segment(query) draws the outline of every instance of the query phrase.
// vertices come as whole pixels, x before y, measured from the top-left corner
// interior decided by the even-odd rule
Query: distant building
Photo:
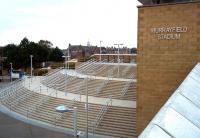
[[[69,47],[69,51],[70,59],[78,59],[78,61],[86,61],[84,60],[95,54],[99,54],[100,52],[100,47],[90,45],[89,41],[87,44],[87,46],[79,45],[71,45],[70,43]],[[118,52],[118,48],[114,47],[101,47],[102,54],[117,54]],[[124,48],[120,48],[119,51],[120,54],[129,54],[131,53],[131,49],[126,47],[122,47]],[[68,55],[68,49],[64,49],[63,51],[64,55]]]
[[[99,53],[99,47],[95,46],[89,46],[91,45],[86,46],[80,45],[69,45],[69,53],[70,59],[79,59],[77,60],[81,61],[85,58],[90,57],[92,55],[96,53]],[[66,50],[63,50],[64,55],[68,55],[68,49],[64,49]]]

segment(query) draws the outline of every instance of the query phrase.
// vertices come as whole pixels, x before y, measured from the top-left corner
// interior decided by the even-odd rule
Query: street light
[[[73,120],[74,132],[74,137],[77,137],[77,107],[72,108],[74,109],[69,108],[64,105],[60,105],[56,107],[56,111],[60,113],[68,112],[72,112],[73,110],[73,114],[74,118]]]
[[[88,138],[88,75],[86,78],[86,138]]]
[[[68,66],[67,67],[69,71],[69,57],[70,59],[69,51],[70,45],[69,43],[68,49],[67,60],[67,64]]]
[[[10,74],[11,80],[10,80],[12,83],[12,61],[10,64]]]
[[[70,45],[69,43],[68,50],[67,52],[69,53],[66,53],[66,56],[62,56],[64,59],[65,57],[65,62],[64,64],[65,66],[64,65],[65,69],[64,67],[65,71],[65,88],[67,93],[67,72],[69,69],[69,57],[70,59],[69,52]],[[66,64],[67,62],[67,71],[66,68]],[[67,60],[68,61],[66,61],[66,60]]]
[[[115,44],[113,45],[118,45],[118,78],[119,76],[119,61],[120,63],[119,54],[119,46],[124,44]]]
[[[84,74],[88,74],[87,75],[85,78],[83,77],[84,78],[81,77],[80,79],[85,79],[86,85],[86,102],[85,106],[86,110],[86,138],[88,138],[88,114],[89,116],[88,109],[88,75],[90,75],[90,76],[93,75],[93,72],[88,72]]]
[[[102,54],[101,49],[101,43],[104,41],[100,41],[100,62],[101,60],[101,52]]]
[[[31,61],[31,81],[32,79],[32,72],[33,70],[32,65],[32,61],[33,55],[30,55]]]

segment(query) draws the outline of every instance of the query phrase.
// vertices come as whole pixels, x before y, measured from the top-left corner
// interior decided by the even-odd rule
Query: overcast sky
[[[113,46],[114,43],[122,43],[128,47],[136,47],[137,43],[137,8],[136,6],[140,4],[135,0],[0,0],[0,46],[3,46],[9,43],[13,43],[18,44],[25,36],[31,41],[37,42],[42,39],[51,41],[54,45],[62,49],[66,48],[70,42],[72,45],[79,44],[86,45],[89,40],[92,45],[99,45],[101,39],[103,46]]]

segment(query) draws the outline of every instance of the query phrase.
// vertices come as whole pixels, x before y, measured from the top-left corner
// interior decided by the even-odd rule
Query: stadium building
[[[120,138],[132,138],[137,137],[146,138],[165,137],[163,138],[178,137],[200,137],[200,107],[200,94],[199,96],[200,88],[200,66],[198,63],[200,60],[200,17],[200,2],[196,1],[182,0],[139,0],[143,5],[138,7],[138,54],[128,58],[130,63],[123,63],[117,58],[118,63],[116,63],[116,55],[109,56],[105,55],[102,59],[110,59],[98,61],[99,56],[98,54],[96,60],[92,59],[79,65],[75,70],[61,69],[57,69],[50,72],[45,76],[26,77],[9,84],[0,91],[1,112],[26,123],[56,131],[81,137],[88,137],[105,138],[109,137]],[[136,56],[136,64],[134,61]]]
[[[180,135],[175,135],[175,132],[180,134],[186,132],[188,137],[195,137],[192,133],[199,137],[198,133],[193,131],[192,126],[188,131],[189,124],[193,123],[199,119],[194,117],[191,121],[188,116],[189,112],[195,114],[195,110],[186,111],[184,112],[179,112],[179,116],[182,113],[181,117],[190,120],[186,123],[179,123],[185,121],[179,119],[174,116],[168,116],[168,112],[163,113],[163,111],[168,103],[175,104],[175,97],[174,95],[161,110],[161,114],[155,115],[169,98],[175,90],[179,91],[181,89],[177,89],[186,77],[189,73],[200,60],[200,3],[198,0],[191,1],[187,0],[139,0],[143,5],[138,7],[138,44],[137,67],[137,135],[141,133],[151,120],[152,121],[141,137],[180,137]],[[190,94],[194,96],[192,102],[195,100],[195,94],[189,88],[193,86],[197,83],[193,82],[188,84],[184,89],[188,89]],[[179,111],[184,107],[173,108],[174,111]],[[186,108],[190,108],[186,103],[186,101],[182,101]],[[167,117],[173,119],[167,122]],[[197,89],[193,88],[199,92],[199,86]],[[156,115],[155,120],[151,119]],[[195,79],[200,78],[197,75]],[[194,125],[196,131],[197,125]],[[179,120],[178,124],[175,120]],[[177,97],[177,102],[180,102]],[[151,129],[157,131],[150,131]],[[172,132],[172,129],[176,129]],[[177,126],[177,129],[174,128]]]

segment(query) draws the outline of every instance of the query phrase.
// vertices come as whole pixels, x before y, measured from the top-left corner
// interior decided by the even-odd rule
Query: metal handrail
[[[58,113],[60,114],[55,114],[57,115],[53,116],[54,120],[54,124],[56,127],[56,124],[57,120],[62,118],[64,114],[65,113]],[[70,107],[74,107],[74,106],[78,101],[78,99],[77,98],[73,98],[72,102],[70,104],[68,103],[69,104],[64,104],[65,106]]]
[[[92,125],[93,137],[95,135],[95,131],[96,129],[99,125],[105,114],[108,110],[109,106],[112,106],[112,97],[109,97],[107,101],[106,100],[106,105],[102,106],[102,107],[97,115],[95,119],[92,123]]]
[[[88,66],[84,66],[86,67],[80,69],[79,71],[78,69],[78,72],[83,73],[85,73],[86,70],[88,73],[89,68],[91,68],[91,66],[97,61],[92,61],[94,62],[90,62],[86,65]]]
[[[103,81],[103,82],[100,86],[96,88],[96,94],[99,94],[102,90],[108,83],[109,81],[109,77],[107,77],[107,79]]]
[[[128,81],[127,81],[123,88],[121,92],[121,96],[125,96],[127,93],[130,86],[132,82],[132,80]]]
[[[122,76],[126,75],[126,74],[131,68],[131,66],[129,66],[123,70],[122,75]]]
[[[103,61],[100,63],[98,64],[102,66],[100,68],[96,70],[96,74],[97,74],[103,70],[103,69],[107,67],[107,65],[105,64],[101,64],[101,63],[105,63],[104,59]]]
[[[107,77],[112,78],[114,76],[112,76],[114,72],[115,69],[117,69],[117,66],[112,67],[109,71],[108,69],[108,72]]]
[[[21,79],[14,81],[11,83],[10,83],[2,89],[0,90],[0,94],[1,93],[6,90],[13,86],[17,85],[23,82],[24,80],[25,79]]]
[[[49,93],[49,95],[45,95],[44,97],[40,97],[42,98],[30,107],[27,109],[27,118],[29,114],[36,110],[44,103],[48,101],[53,93],[55,93],[55,91],[51,91],[53,92]]]
[[[0,99],[4,101],[6,100],[9,95],[10,98],[10,96],[15,94],[15,93],[19,88],[20,90],[23,85],[22,84],[24,80],[19,80],[21,81],[17,81],[14,85],[11,85],[2,91],[1,91],[0,95]]]
[[[92,61],[87,63],[85,67],[84,65],[84,68],[80,68],[75,71],[82,73],[83,73],[87,74],[87,72],[91,72],[95,72],[97,68],[100,68],[98,67],[102,64],[99,63],[103,63],[106,61],[104,60],[99,62],[95,60]],[[85,73],[85,69],[86,70],[88,71]]]
[[[60,77],[57,73],[51,76],[53,78],[49,80],[52,80],[50,81],[49,81],[48,82],[49,78],[41,83],[47,86],[48,85],[52,85],[53,82],[58,82],[56,81],[60,80]]]
[[[16,94],[19,94],[17,93],[22,91],[18,91],[22,89],[22,87],[20,87],[20,88],[16,90],[17,89],[14,90],[13,88],[11,92],[11,90],[7,92],[6,93],[6,94],[1,97],[1,101],[2,103],[6,102],[6,104],[11,96],[16,96]],[[16,101],[16,98],[15,99]],[[13,102],[13,101],[12,100],[12,102]]]
[[[44,76],[43,77],[42,82],[44,82],[50,79],[48,78],[50,77],[58,73],[59,73],[60,70],[63,70],[59,68],[60,69],[57,69],[49,73]]]
[[[59,72],[57,72],[55,73],[45,77],[44,78],[42,81],[43,84],[44,82],[44,84],[57,78],[58,78],[58,76]]]
[[[21,92],[26,92],[26,94],[23,94],[25,95],[18,97],[20,98],[15,98],[17,99],[9,103],[10,110],[17,105],[18,105],[19,102],[25,100],[23,99],[27,99],[27,98],[32,96],[34,93],[34,92],[27,93],[27,92],[28,91],[24,90]]]
[[[82,72],[83,69],[84,71],[87,66],[89,66],[89,64],[95,60],[92,59],[88,61],[81,64],[76,70],[76,72]]]
[[[35,87],[31,90],[29,90],[31,93],[32,94],[28,93],[27,92],[28,89],[25,88],[25,90],[24,88],[22,92],[26,92],[26,94],[24,94],[24,95],[19,97],[14,100],[15,101],[10,102],[10,109],[14,106],[16,105],[21,101],[33,95],[35,93],[32,91],[37,91],[41,88],[37,88],[39,87],[37,86]],[[22,88],[23,88],[23,87],[22,86]]]

